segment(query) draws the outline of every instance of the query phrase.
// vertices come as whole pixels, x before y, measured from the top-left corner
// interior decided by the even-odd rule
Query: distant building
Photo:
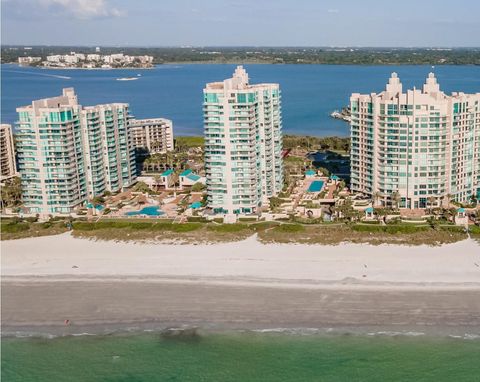
[[[404,93],[399,78],[393,72],[385,91],[378,94],[352,94],[350,100],[352,117],[351,126],[351,189],[372,196],[378,205],[390,205],[394,203],[404,208],[423,208],[447,203],[450,198],[462,203],[469,203],[472,196],[480,197],[480,93],[473,94],[455,93],[448,95],[441,91],[434,74],[430,73],[422,90],[415,88]]]
[[[89,54],[86,56],[86,60],[89,61],[100,61],[101,59],[101,55],[97,54]]]
[[[41,57],[20,57],[18,62],[22,65],[30,65],[37,62],[42,66],[54,68],[58,67],[63,68],[72,68],[81,67],[86,68],[103,67],[107,68],[114,67],[128,67],[149,68],[153,66],[153,56],[148,56],[144,55],[140,56],[131,56],[121,53],[109,55],[101,55],[97,53],[93,54],[89,54],[70,52],[69,54],[61,55],[49,55],[46,57],[46,61],[42,61]]]
[[[174,149],[173,130],[173,125],[171,120],[160,118],[154,118],[152,119],[131,119],[129,123],[129,129],[132,137],[132,141],[135,149],[139,150],[143,149],[152,154],[161,153],[165,153]]]
[[[208,83],[204,90],[204,106],[205,160],[208,206],[218,213],[232,214],[255,213],[263,206],[268,206],[270,197],[277,195],[283,187],[281,97],[279,84],[265,84],[251,85],[245,70],[240,65],[235,71],[232,78],[220,82]]]
[[[18,61],[19,65],[30,65],[37,62],[41,62],[42,58],[40,57],[33,57],[30,56],[26,57],[18,57]]]
[[[70,214],[76,207],[89,199],[108,191],[118,191],[131,185],[135,180],[134,150],[127,130],[128,112],[128,104],[112,104],[83,107],[78,104],[73,88],[66,88],[61,96],[33,101],[31,105],[17,108],[19,116],[17,140],[18,160],[18,169],[21,176],[24,204],[31,213],[59,215]]]
[[[0,175],[1,181],[12,177],[16,175],[17,170],[16,168],[15,149],[12,130],[12,126],[8,124],[0,124]]]

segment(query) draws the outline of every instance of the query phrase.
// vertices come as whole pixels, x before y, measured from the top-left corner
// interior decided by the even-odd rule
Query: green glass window
[[[246,103],[247,101],[247,94],[239,93],[237,95],[237,102],[240,103]]]
[[[216,93],[209,93],[205,94],[205,102],[210,102],[214,103],[218,102],[218,97]]]

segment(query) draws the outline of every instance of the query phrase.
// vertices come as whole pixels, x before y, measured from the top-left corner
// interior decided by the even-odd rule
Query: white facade
[[[17,172],[16,165],[15,150],[13,138],[12,127],[10,124],[0,124],[0,180],[2,181],[9,178],[15,176]]]
[[[397,75],[393,72],[385,91],[378,94],[353,94],[350,99],[352,115],[351,128],[351,189],[370,195],[381,205],[390,205],[393,198],[402,208],[423,208],[433,205],[440,205],[452,199],[462,203],[470,203],[473,196],[478,198],[480,191],[480,93],[473,94],[453,93],[449,96],[441,91],[434,75],[430,73],[422,90],[414,89],[403,92],[402,85]]]
[[[154,118],[150,119],[131,119],[129,123],[129,129],[132,137],[132,141],[135,148],[148,150],[151,154],[160,153],[165,153],[174,149],[173,130],[173,125],[172,121],[164,118]]]
[[[205,166],[206,170],[208,205],[215,212],[228,214],[257,213],[262,206],[268,206],[269,198],[278,194],[283,186],[282,143],[281,94],[278,84],[266,84],[250,85],[246,71],[240,65],[235,71],[232,78],[220,82],[208,83],[204,91]]]
[[[19,57],[18,60],[19,65],[28,65],[34,63],[39,62],[43,59],[40,57],[34,57],[29,56],[25,57]]]

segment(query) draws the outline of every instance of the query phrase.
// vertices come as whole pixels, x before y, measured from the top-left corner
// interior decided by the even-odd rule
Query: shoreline
[[[17,63],[5,63],[11,65],[16,65],[20,68],[35,68],[42,69],[63,70],[100,70],[104,71],[109,70],[131,70],[135,69],[142,70],[148,70],[155,69],[156,65],[151,67],[146,68],[144,67],[133,67],[111,68],[94,68],[72,67],[53,67],[39,66],[21,65]]]
[[[97,335],[130,332],[160,331],[170,328],[195,328],[208,331],[240,331],[244,330],[271,331],[303,331],[320,332],[329,331],[353,333],[380,332],[415,332],[434,335],[480,335],[480,288],[472,290],[416,290],[404,291],[394,290],[357,290],[268,288],[252,286],[219,286],[200,283],[182,284],[143,282],[139,283],[80,281],[54,282],[2,282],[2,336],[24,336],[47,335],[61,336],[85,333]]]
[[[376,332],[417,332],[459,336],[480,334],[480,254],[477,243],[471,240],[435,247],[420,246],[412,248],[396,245],[373,246],[358,244],[326,245],[262,244],[252,237],[239,242],[216,244],[141,244],[93,241],[75,238],[67,233],[52,237],[42,237],[2,242],[2,331],[4,336],[47,335],[105,334],[129,331],[139,332],[163,330],[170,327],[199,328],[203,330],[272,330],[281,328],[287,331],[307,329],[321,332],[328,329],[364,333],[367,327]]]
[[[385,66],[420,66],[431,67],[431,64],[421,63],[417,64],[407,63],[374,63],[364,64],[356,62],[346,63],[326,63],[304,62],[294,62],[284,63],[272,61],[273,62],[263,62],[243,60],[244,61],[229,61],[225,62],[211,61],[177,61],[158,63],[154,64],[154,66],[149,68],[107,68],[102,70],[119,69],[153,69],[157,66],[168,65],[200,65],[204,64],[213,65],[277,65],[310,65],[333,66],[372,66],[376,67]],[[435,66],[453,66],[451,67],[460,66],[480,66],[480,64],[474,63],[465,64],[463,63],[458,64],[450,63],[446,64],[436,63]],[[95,70],[99,70],[103,68],[57,68],[40,67],[38,68],[51,69],[76,69]],[[5,62],[1,65],[16,65],[21,66],[16,62]],[[26,65],[22,67],[34,67]]]

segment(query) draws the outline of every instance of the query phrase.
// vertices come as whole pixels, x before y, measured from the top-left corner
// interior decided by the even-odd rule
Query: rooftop
[[[187,169],[183,171],[180,175],[181,176],[186,176],[190,174],[191,172],[192,174],[192,170],[191,169]]]
[[[246,71],[240,64],[236,68],[231,78],[225,80],[221,82],[217,82],[207,83],[205,90],[245,90],[262,87],[269,86],[278,86],[278,84],[269,83],[265,83],[257,84],[253,85],[249,84],[249,77]]]

